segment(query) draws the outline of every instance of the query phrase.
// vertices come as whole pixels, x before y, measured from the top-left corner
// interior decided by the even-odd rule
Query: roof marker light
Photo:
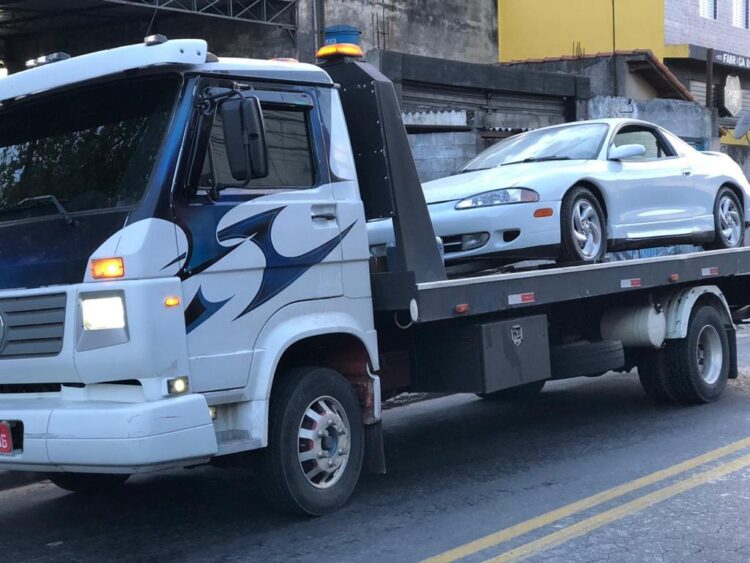
[[[144,38],[144,42],[146,46],[150,46],[159,45],[167,42],[168,38],[162,34],[152,34]]]
[[[94,279],[105,279],[122,278],[125,274],[124,260],[118,256],[114,258],[92,259],[91,262],[91,274]]]
[[[333,44],[325,45],[318,50],[316,54],[316,58],[321,59],[327,59],[339,57],[363,57],[364,54],[360,46],[352,43],[335,43]]]
[[[38,57],[34,59],[27,60],[25,64],[26,68],[33,68],[57,62],[71,58],[71,56],[64,52],[56,52],[51,54]]]

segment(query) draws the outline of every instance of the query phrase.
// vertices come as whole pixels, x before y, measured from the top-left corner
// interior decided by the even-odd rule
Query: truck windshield
[[[464,172],[492,168],[499,166],[518,163],[551,160],[587,160],[596,158],[608,129],[606,124],[594,123],[592,124],[576,124],[533,131],[513,136],[498,143],[487,149],[465,164],[458,172]]]
[[[176,76],[120,81],[13,105],[0,113],[0,222],[56,214],[62,209],[68,213],[132,206],[139,202],[145,190],[177,96],[179,80]]]

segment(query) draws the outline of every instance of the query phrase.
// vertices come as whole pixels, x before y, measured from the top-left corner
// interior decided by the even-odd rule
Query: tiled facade
[[[750,30],[733,24],[733,12],[735,0],[716,0],[716,7],[717,19],[708,18],[700,16],[700,7],[702,0],[665,0],[665,45],[692,44],[750,57]]]

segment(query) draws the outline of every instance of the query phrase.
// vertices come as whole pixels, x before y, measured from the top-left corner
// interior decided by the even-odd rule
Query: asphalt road
[[[495,404],[464,395],[425,401],[386,411],[384,420],[389,473],[383,476],[365,475],[352,501],[336,514],[318,519],[296,519],[270,512],[260,499],[250,472],[207,468],[136,477],[117,493],[95,498],[76,497],[44,482],[0,493],[0,561],[322,561],[415,561],[434,556],[475,561],[527,558],[532,561],[750,561],[750,396],[750,337],[740,337],[740,361],[748,375],[730,383],[719,403],[697,407],[655,406],[645,397],[634,374],[550,384],[536,401],[517,404]]]

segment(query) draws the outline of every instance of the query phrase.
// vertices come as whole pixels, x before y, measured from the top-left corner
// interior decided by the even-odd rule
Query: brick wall
[[[750,57],[750,30],[734,26],[732,22],[733,0],[717,0],[718,20],[704,18],[699,15],[699,0],[665,0],[665,41],[666,45],[685,44],[693,44],[701,46],[714,48]]]
[[[464,132],[438,132],[409,134],[409,140],[414,158],[421,181],[424,182],[444,177],[452,174],[462,165],[477,154],[477,134],[471,130]]]

